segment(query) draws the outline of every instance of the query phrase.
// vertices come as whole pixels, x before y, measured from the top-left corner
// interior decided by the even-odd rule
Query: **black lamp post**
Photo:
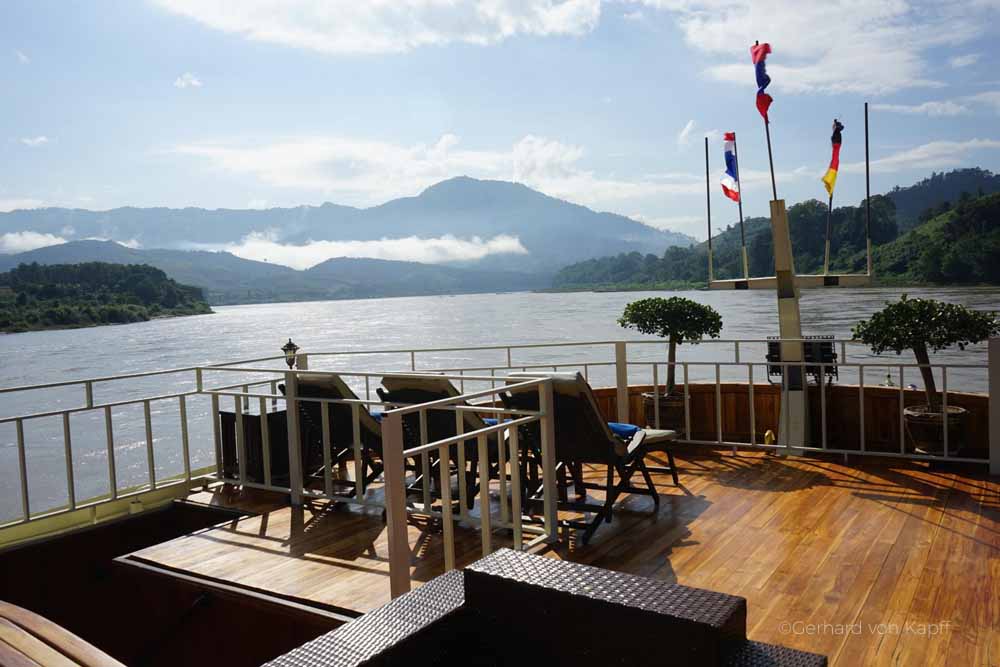
[[[300,348],[289,338],[288,341],[281,349],[285,356],[285,360],[290,370],[294,368],[297,360],[297,352]]]

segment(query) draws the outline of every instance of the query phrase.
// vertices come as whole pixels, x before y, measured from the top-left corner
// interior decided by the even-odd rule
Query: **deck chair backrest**
[[[429,375],[420,377],[412,376],[398,377],[390,376],[382,378],[382,384],[386,391],[379,394],[390,402],[402,404],[416,404],[460,396],[460,392],[451,381],[445,378]],[[465,412],[464,416],[465,420],[466,431],[476,430],[487,427],[481,417],[473,412]],[[444,410],[438,412],[444,415]],[[450,417],[454,422],[454,415]]]
[[[448,379],[431,375],[419,376],[387,376],[382,379],[384,390],[380,388],[378,392],[383,401],[394,404],[410,405],[423,403],[460,396],[460,392]],[[456,435],[454,411],[447,409],[427,410],[427,427],[428,443]],[[475,413],[466,411],[463,415],[465,433],[487,427],[481,417]],[[404,428],[412,434],[410,439],[418,438],[419,428],[419,413],[404,414]],[[475,440],[469,440],[466,446],[475,446]],[[411,446],[419,443],[415,441],[407,444]]]
[[[298,379],[298,395],[303,398],[345,399],[354,400],[358,398],[338,374],[307,375],[299,374]],[[353,419],[351,404],[328,403],[331,433],[331,441],[342,445],[353,442]],[[381,428],[379,422],[375,420],[363,405],[359,411],[362,438],[366,440],[370,437],[381,438]],[[322,413],[320,403],[303,400],[299,402],[300,409],[313,423],[313,427],[321,427]]]
[[[589,384],[577,373],[524,373],[508,375],[507,384],[516,384],[532,378],[547,377],[552,379],[554,410],[554,423],[556,458],[563,461],[605,463],[613,456],[619,441],[612,433],[601,414]],[[514,409],[539,410],[538,386],[509,390],[504,396],[504,403]],[[537,431],[537,424],[531,424],[531,431]]]

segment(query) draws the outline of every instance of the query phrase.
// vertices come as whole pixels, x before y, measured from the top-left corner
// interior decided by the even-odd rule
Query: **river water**
[[[520,293],[423,297],[217,307],[215,314],[106,327],[0,335],[0,388],[206,364],[273,355],[290,336],[306,352],[649,339],[618,327],[616,320],[627,302],[648,296],[685,296],[714,307],[723,315],[723,339],[760,339],[777,333],[776,301],[773,291],[722,292],[695,291],[674,293]],[[1000,288],[870,289],[805,290],[801,302],[804,334],[850,338],[850,327],[902,293],[960,303],[979,309],[1000,310]],[[66,502],[66,472],[61,417],[49,417],[24,421],[31,510],[33,514]],[[71,426],[76,492],[79,500],[108,492],[108,462],[103,410],[74,413]],[[144,482],[148,473],[142,405],[113,409],[115,464],[119,489]],[[151,403],[157,477],[161,479],[181,471],[177,401]],[[0,521],[20,515],[21,509],[15,426],[0,423]],[[75,388],[0,395],[0,417],[80,406],[84,390]],[[95,386],[94,403],[194,389],[191,373]],[[612,361],[611,347],[605,346],[514,351],[514,364]],[[311,369],[382,371],[409,369],[409,354],[310,359]],[[209,399],[197,396],[188,401],[194,466],[210,464],[212,457]],[[419,369],[506,364],[505,351],[424,353],[416,357]],[[986,391],[985,368],[949,370],[948,387],[952,390]],[[733,361],[732,345],[681,346],[679,360]],[[937,354],[934,362],[986,365],[985,345]],[[914,362],[907,355],[875,357],[858,346],[848,346],[848,362]],[[630,349],[630,359],[663,360],[665,347],[658,345]],[[610,367],[591,367],[588,374],[594,386],[614,384]],[[763,360],[763,345],[742,345],[743,362]],[[630,382],[650,382],[650,368],[632,367]],[[866,384],[885,382],[886,369],[866,370]],[[714,377],[714,367],[691,367],[692,379]],[[722,376],[745,380],[747,370],[723,367]],[[857,372],[844,370],[839,381],[855,383]],[[905,382],[920,384],[915,369],[906,373]],[[218,377],[228,383],[243,381],[243,377]]]

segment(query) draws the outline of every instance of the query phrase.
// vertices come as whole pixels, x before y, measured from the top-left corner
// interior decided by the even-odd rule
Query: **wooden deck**
[[[833,665],[1000,665],[1000,482],[983,474],[936,469],[910,462],[845,464],[826,460],[681,450],[681,488],[673,487],[666,477],[656,479],[663,497],[660,512],[652,517],[650,498],[627,499],[611,524],[601,527],[586,548],[571,534],[541,554],[740,595],[748,599],[750,638],[828,654]],[[361,613],[388,601],[386,533],[379,514],[322,504],[297,510],[254,499],[262,513],[142,550],[130,556],[142,563]],[[410,527],[414,579],[423,582],[441,572],[443,565],[439,528],[417,520]],[[457,530],[458,561],[463,565],[479,557],[479,536],[476,530]],[[200,501],[241,504],[239,496],[221,500],[202,497]],[[497,533],[494,544],[508,538]]]

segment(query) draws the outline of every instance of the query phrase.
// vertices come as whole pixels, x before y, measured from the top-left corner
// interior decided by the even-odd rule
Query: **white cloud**
[[[690,140],[690,136],[694,129],[695,125],[695,121],[691,118],[677,135],[677,141],[678,145],[684,146],[688,144]]]
[[[961,68],[973,65],[981,59],[981,54],[977,53],[968,54],[951,57],[948,62],[952,68]]]
[[[978,138],[965,141],[934,141],[909,149],[901,151],[887,157],[871,161],[872,172],[894,172],[915,169],[935,169],[958,166],[967,162],[970,155],[976,151],[1000,149],[1000,140]],[[861,174],[864,170],[864,162],[856,162],[843,165],[842,171]]]
[[[578,35],[587,33],[595,27],[600,17],[601,0],[480,0],[461,2],[450,0],[419,0],[368,2],[353,0],[245,0],[235,3],[224,0],[155,0],[162,8],[224,32],[242,35],[249,39],[328,53],[398,53],[417,48],[458,42],[483,45],[496,43],[517,35]]]
[[[66,239],[47,233],[40,233],[32,231],[19,231],[0,234],[0,253],[5,254],[10,254],[24,252],[43,247],[61,244],[66,242]]]
[[[995,111],[1000,112],[1000,91],[990,91],[970,96],[967,99],[972,102],[992,107]]]
[[[583,166],[585,152],[582,147],[528,134],[506,150],[464,149],[455,135],[445,134],[432,144],[401,145],[385,142],[325,136],[279,140],[263,144],[203,143],[175,146],[171,152],[205,159],[212,167],[231,174],[248,176],[268,185],[314,192],[353,205],[374,205],[399,196],[410,196],[439,181],[460,175],[520,182],[554,196],[589,205],[605,206],[618,201],[639,197],[699,193],[701,186],[697,175],[676,174],[628,179],[599,175]]]
[[[173,83],[174,87],[182,89],[191,87],[195,88],[199,88],[203,86],[202,81],[194,74],[190,72],[186,72],[175,79]]]
[[[16,210],[23,210],[41,208],[47,204],[44,201],[30,198],[16,198],[12,199],[0,199],[0,212],[8,212]]]
[[[832,0],[820,3],[797,0],[631,0],[667,12],[674,17],[688,44],[709,56],[723,58],[727,61],[708,66],[707,73],[715,78],[753,86],[753,77],[747,48],[757,39],[773,39],[774,52],[768,61],[774,89],[792,92],[857,93],[885,93],[917,86],[934,86],[940,84],[928,78],[930,68],[924,54],[937,47],[955,47],[983,34],[995,9],[986,4],[972,5],[962,0],[940,2],[896,0],[870,2],[855,0]]]
[[[20,50],[15,49],[14,53],[15,57],[20,64],[25,65],[30,64],[31,60],[27,54]]]
[[[962,115],[968,113],[969,109],[965,106],[951,101],[929,101],[914,105],[877,103],[872,105],[872,110],[879,111],[912,115],[925,115],[933,117]]]
[[[476,260],[495,254],[527,254],[527,250],[516,237],[503,234],[487,240],[477,237],[462,239],[449,235],[436,238],[411,237],[361,241],[309,241],[303,244],[290,244],[282,243],[275,232],[254,232],[234,244],[193,246],[201,249],[224,250],[243,258],[280,264],[299,269],[305,269],[334,257],[358,257],[431,263]]]
[[[43,135],[32,137],[24,137],[20,139],[20,142],[26,146],[31,147],[38,147],[42,146],[46,144],[50,141],[48,137]]]

